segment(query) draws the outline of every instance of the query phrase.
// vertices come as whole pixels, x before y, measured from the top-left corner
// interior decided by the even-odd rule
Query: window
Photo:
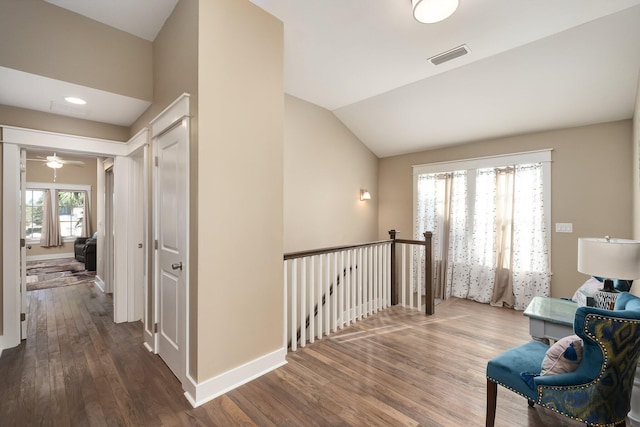
[[[31,243],[39,243],[44,247],[54,247],[59,246],[65,241],[73,241],[77,237],[91,235],[90,207],[91,197],[91,186],[83,185],[51,183],[27,182],[25,202],[26,213],[25,222],[26,239]],[[53,215],[47,212],[54,212],[58,215]]]
[[[35,190],[31,189],[26,191],[25,205],[26,215],[25,219],[26,235],[26,239],[29,241],[39,241],[41,236],[43,216],[43,210],[44,190]]]
[[[472,299],[481,302],[524,309],[534,296],[548,296],[550,285],[549,227],[550,223],[550,151],[538,152],[414,167],[415,217],[415,235],[419,236],[425,231],[433,231],[434,291],[435,297],[445,299],[451,296]]]
[[[60,233],[63,239],[79,237],[83,235],[83,220],[85,208],[84,201],[84,192],[80,191],[70,191],[58,190],[58,208],[60,227]]]

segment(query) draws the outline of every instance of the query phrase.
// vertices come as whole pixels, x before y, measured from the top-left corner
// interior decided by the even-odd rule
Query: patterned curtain
[[[433,231],[434,297],[445,299],[451,296],[472,299],[479,302],[524,309],[534,296],[548,296],[550,280],[543,197],[542,164],[534,164],[503,168],[462,171],[444,174],[426,174],[418,176],[416,223],[416,239],[425,231]]]

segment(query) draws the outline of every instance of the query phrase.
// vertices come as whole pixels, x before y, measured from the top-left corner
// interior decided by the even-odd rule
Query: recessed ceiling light
[[[86,103],[86,101],[80,98],[76,97],[65,97],[65,100],[70,103],[80,105],[85,105]]]

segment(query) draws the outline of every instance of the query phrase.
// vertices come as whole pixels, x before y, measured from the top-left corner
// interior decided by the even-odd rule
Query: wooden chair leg
[[[493,427],[495,422],[496,405],[497,391],[497,383],[487,379],[487,390],[486,423],[486,427]]]

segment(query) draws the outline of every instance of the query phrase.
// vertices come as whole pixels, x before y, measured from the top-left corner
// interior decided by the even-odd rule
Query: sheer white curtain
[[[549,292],[550,275],[544,210],[543,169],[541,164],[502,168],[493,168],[454,172],[445,174],[422,174],[417,177],[416,236],[420,236],[425,231],[433,231],[434,295],[438,298],[458,297],[472,299],[480,302],[524,309],[533,296],[547,296]]]

